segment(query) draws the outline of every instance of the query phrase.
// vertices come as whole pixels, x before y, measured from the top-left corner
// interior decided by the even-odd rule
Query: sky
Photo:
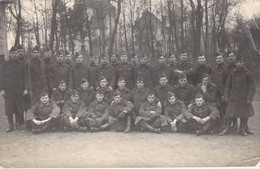
[[[235,9],[232,11],[235,13],[238,11],[240,11],[242,15],[244,20],[249,20],[253,18],[255,17],[253,16],[260,16],[260,0],[246,0],[242,3]],[[33,11],[34,7],[32,5],[31,1],[34,1],[35,0],[32,0],[23,0],[23,3],[25,3],[24,8],[25,12],[26,11],[23,15],[24,15],[28,18],[26,19],[33,19],[34,15],[31,15],[29,11]],[[15,37],[13,32],[8,32],[8,49],[10,49],[14,42],[14,39]],[[71,6],[72,8],[74,0],[66,0],[69,2],[69,6]],[[35,1],[36,2],[40,4],[40,3],[44,1],[45,0],[36,0]],[[47,0],[49,6],[51,5],[51,1],[49,0]],[[160,0],[153,0],[154,2],[155,3]]]

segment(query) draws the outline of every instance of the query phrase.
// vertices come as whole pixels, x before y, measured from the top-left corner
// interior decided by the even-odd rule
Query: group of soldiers
[[[131,64],[126,53],[122,52],[120,56],[114,54],[110,56],[102,55],[99,64],[95,64],[97,59],[91,52],[89,56],[89,63],[85,62],[85,57],[77,53],[74,58],[69,52],[57,51],[54,57],[48,48],[41,55],[39,46],[34,47],[30,56],[26,57],[23,47],[19,45],[10,49],[9,60],[4,62],[1,66],[0,88],[5,99],[5,111],[9,125],[6,131],[11,132],[15,128],[21,130],[26,128],[36,133],[59,129],[66,131],[76,130],[84,132],[89,131],[99,131],[108,130],[129,132],[133,129],[158,133],[162,131],[169,132],[192,132],[198,135],[207,134],[213,134],[218,124],[223,124],[220,128],[219,136],[229,134],[232,128],[238,129],[237,117],[240,119],[239,133],[244,136],[254,133],[248,129],[248,118],[254,115],[252,102],[255,91],[255,82],[252,74],[245,66],[240,56],[229,51],[225,59],[222,53],[216,53],[216,66],[209,66],[204,55],[198,55],[196,62],[190,62],[187,52],[182,52],[178,58],[174,55],[165,56],[161,54],[155,64],[150,64],[148,55],[134,56]],[[15,114],[15,126],[13,120]]]

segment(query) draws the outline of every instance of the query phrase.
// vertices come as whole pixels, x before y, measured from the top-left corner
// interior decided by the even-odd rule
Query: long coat
[[[131,99],[130,99],[134,105],[134,109],[135,113],[138,113],[139,111],[139,109],[142,103],[146,102],[150,89],[148,88],[142,88],[140,89],[136,87],[136,88],[133,89],[130,94],[131,94]]]
[[[138,77],[142,77],[144,81],[144,86],[151,89],[153,88],[152,73],[152,67],[150,65],[146,64],[141,64],[134,70],[134,74],[135,84],[136,86],[136,81]]]
[[[116,76],[113,71],[113,68],[109,65],[108,64],[102,65],[102,64],[98,67],[97,72],[96,81],[99,82],[99,78],[103,76],[106,77],[107,83],[108,81],[108,86],[112,86],[110,87],[115,88],[116,82],[117,84],[116,80]]]
[[[186,122],[185,115],[185,114],[187,110],[185,105],[184,102],[183,102],[179,100],[175,100],[177,101],[173,104],[170,104],[169,101],[166,101],[164,105],[164,113],[167,119],[168,123],[172,122],[174,119],[178,119],[177,120]]]
[[[172,74],[171,70],[168,65],[164,64],[166,65],[155,65],[152,70],[152,76],[153,86],[155,87],[159,84],[160,76],[163,72],[165,74],[167,78],[169,83],[171,82],[170,76],[171,78],[171,72]]]
[[[51,89],[56,88],[57,88],[60,82],[60,80],[64,80],[65,81],[67,86],[71,88],[72,86],[72,75],[71,68],[65,63],[59,63],[57,62],[51,66],[50,71],[51,78],[50,81],[50,85]]]
[[[205,73],[209,75],[211,74],[212,68],[210,65],[206,64],[202,65],[197,65],[195,68],[195,85],[196,85],[202,82],[202,74]]]
[[[74,65],[72,70],[73,80],[73,87],[74,89],[78,89],[80,86],[81,82],[81,78],[85,78],[86,79],[90,82],[90,71],[89,67],[85,64],[81,63],[81,64],[78,63]]]
[[[73,102],[70,100],[69,100],[65,102],[63,109],[64,116],[67,118],[71,117],[74,118],[76,117],[81,118],[85,116],[86,114],[86,107],[84,103],[80,100],[77,102]]]
[[[187,77],[188,83],[192,84],[193,86],[196,79],[196,72],[192,63],[186,60],[187,61],[181,61],[177,63],[177,69],[184,72],[184,73]]]
[[[100,127],[103,123],[107,122],[109,113],[109,104],[104,101],[98,102],[100,101],[94,100],[96,101],[91,102],[89,107],[87,117],[86,119],[88,126],[93,127]]]
[[[88,65],[89,69],[90,73],[89,71],[90,78],[89,76],[89,82],[90,86],[91,86],[95,89],[99,86],[98,84],[97,77],[98,69],[98,65],[97,65],[93,62],[92,62]]]
[[[223,63],[216,66],[216,67],[212,69],[210,76],[210,77],[212,81],[217,87],[217,89],[216,89],[220,96],[223,96],[224,94],[225,83],[224,78],[224,72],[227,66],[225,63]]]
[[[134,84],[134,68],[132,64],[128,63],[120,63],[117,67],[116,76],[116,80],[117,82],[119,77],[123,77],[125,78],[126,86],[127,88],[131,90],[133,89],[135,85]]]
[[[62,90],[57,89],[52,93],[51,98],[52,102],[56,104],[60,107],[62,113],[62,109],[63,107],[65,102],[70,99],[70,97],[71,89],[68,89],[68,88],[64,91],[60,91]]]
[[[225,88],[224,97],[228,99],[228,103],[226,112],[226,116],[229,117],[235,117],[246,118],[254,115],[254,111],[253,107],[251,103],[247,103],[247,100],[252,102],[256,89],[255,82],[252,74],[249,70],[244,67],[244,68],[233,70],[235,71],[231,72],[228,78]]]
[[[163,86],[159,84],[159,85],[156,86],[154,90],[157,98],[159,98],[159,100],[160,100],[162,104],[164,104],[167,98],[167,93],[169,92],[173,92],[173,87],[172,87],[168,84],[167,84],[164,86]]]
[[[81,88],[78,89],[79,94],[80,98],[85,104],[87,107],[88,107],[90,103],[94,101],[95,97],[95,92],[92,87],[89,86],[87,90],[84,90]]]

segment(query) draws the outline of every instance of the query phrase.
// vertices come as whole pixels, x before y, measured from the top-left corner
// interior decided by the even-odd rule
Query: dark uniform
[[[81,78],[85,78],[86,79],[90,82],[90,71],[89,67],[85,64],[81,63],[76,63],[73,67],[72,73],[73,75],[73,88],[76,89],[80,88]]]
[[[129,63],[120,63],[117,68],[116,75],[116,80],[117,82],[119,77],[123,77],[125,78],[126,86],[128,89],[132,90],[134,87],[134,70],[133,66]]]
[[[113,94],[114,96],[113,91],[114,90],[109,89],[111,88],[105,87],[103,88],[101,87],[98,89],[103,92],[102,93],[104,94],[104,101],[109,104],[111,104],[111,103],[113,100]]]
[[[108,83],[108,86],[110,86],[114,89],[116,85],[116,76],[113,71],[113,69],[110,65],[106,64],[102,64],[98,67],[97,72],[96,80],[98,83],[98,81],[102,76],[105,77]]]
[[[80,98],[85,104],[88,108],[90,104],[90,103],[94,101],[95,99],[95,92],[91,86],[89,86],[87,90],[83,90],[83,88],[80,88],[78,89]]]
[[[121,94],[122,98],[123,98],[129,101],[131,98],[131,90],[129,90],[129,89],[125,87],[124,89],[119,89],[121,88],[116,89],[115,92],[119,92]]]
[[[123,131],[126,129],[127,125],[127,121],[130,117],[129,115],[132,110],[134,106],[131,102],[124,99],[121,99],[121,101],[119,103],[113,102],[109,108],[109,110],[108,123],[111,129],[117,131]]]
[[[136,87],[136,88],[133,89],[130,94],[131,94],[131,99],[129,99],[133,102],[134,106],[134,114],[138,115],[141,104],[145,102],[147,99],[147,97],[149,93],[150,89],[148,88],[140,88],[140,89]],[[135,120],[135,117],[134,118]]]
[[[174,89],[174,93],[175,93],[177,98],[185,103],[186,106],[188,106],[193,99],[195,95],[196,91],[195,93],[195,89],[194,86],[187,83],[184,87],[180,86],[179,84],[175,85],[173,91]]]
[[[196,66],[195,69],[195,85],[196,87],[199,82],[200,84],[203,74],[208,74],[210,75],[212,70],[211,66],[208,64],[204,64],[200,65],[200,64]]]
[[[97,79],[98,67],[95,62],[90,62],[88,66],[89,68],[89,76],[90,74],[89,80],[90,86],[91,86],[95,89],[99,86],[98,83]]]
[[[58,105],[60,109],[61,113],[63,113],[63,109],[64,103],[70,99],[71,89],[67,88],[66,89],[65,91],[61,91],[58,87],[56,90],[52,92],[51,98],[52,102]]]
[[[167,93],[169,92],[173,92],[174,89],[168,84],[167,84],[164,86],[163,86],[160,84],[156,86],[154,90],[157,98],[159,98],[160,102],[163,104],[164,104],[167,98]]]
[[[60,110],[58,106],[55,104],[50,102],[46,103],[45,104],[39,101],[34,105],[33,105],[31,109],[28,110],[26,114],[26,118],[27,124],[31,126],[34,133],[37,133],[46,131],[52,128],[53,127],[57,127],[59,119]],[[41,121],[48,119],[48,118],[52,118],[48,121],[44,123],[38,124],[37,124],[32,121],[34,119]]]
[[[217,97],[216,98],[217,94],[217,86],[214,84],[209,82],[207,86],[207,90],[206,88],[207,91],[204,93],[201,88],[203,84],[201,83],[198,84],[196,88],[196,92],[201,94],[205,100],[205,101],[214,105],[216,105]]]
[[[178,70],[183,71],[183,72],[187,77],[188,83],[192,84],[193,85],[196,79],[195,79],[196,77],[195,76],[196,74],[192,63],[187,60],[181,60],[181,61],[177,63],[177,68]]]
[[[153,89],[152,73],[152,69],[151,65],[145,64],[141,64],[134,70],[134,74],[135,84],[136,84],[137,77],[138,78],[140,77],[144,79],[145,88],[146,87],[152,89]]]
[[[159,64],[155,66],[154,66],[152,71],[152,75],[153,85],[155,87],[159,84],[160,76],[161,74],[165,74],[167,78],[169,83],[171,83],[171,78],[170,80],[171,74],[171,69],[167,66],[169,65],[163,64]]]

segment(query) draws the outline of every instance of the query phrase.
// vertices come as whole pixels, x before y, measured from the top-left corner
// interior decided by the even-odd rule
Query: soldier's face
[[[39,53],[40,55],[39,51],[35,50],[33,52],[33,56],[35,57],[39,57]]]
[[[23,53],[24,53],[23,49],[18,49],[18,51],[19,57],[23,57]]]
[[[153,95],[149,95],[147,98],[149,103],[153,103],[155,99],[155,96]]]
[[[14,59],[14,52],[10,52],[9,58],[12,59]]]
[[[202,79],[202,83],[205,85],[207,85],[209,82],[209,77],[205,77]]]
[[[67,61],[71,61],[71,55],[65,55],[65,60]]]
[[[44,56],[46,59],[51,57],[51,51],[46,51],[44,54]]]
[[[176,57],[173,55],[172,54],[169,58],[169,60],[171,63],[175,63],[176,61]]]
[[[47,94],[46,96],[42,96],[40,99],[41,103],[45,104],[49,102],[49,98]]]
[[[171,98],[170,96],[168,100],[170,104],[174,104],[176,101],[176,97],[175,96],[171,96]]]
[[[101,64],[107,64],[108,62],[108,58],[107,57],[103,57],[102,59],[101,57]]]
[[[234,62],[236,59],[236,55],[235,57],[234,53],[230,53],[228,56],[228,61],[230,62]]]
[[[165,77],[161,77],[159,81],[159,83],[163,86],[164,86],[168,83],[168,79]]]
[[[63,63],[64,59],[63,55],[57,55],[56,58],[57,61],[61,63],[62,61]]]
[[[199,107],[203,105],[204,101],[204,99],[202,98],[196,98],[195,101],[196,105]]]
[[[146,64],[148,61],[147,57],[142,57],[140,61],[141,64]]]
[[[139,88],[143,88],[144,86],[144,82],[142,81],[137,81],[137,87]]]
[[[16,60],[19,56],[19,55],[18,51],[15,51],[14,53],[14,57]]]
[[[115,61],[117,59],[116,55],[112,55],[111,57],[111,61]]]
[[[114,97],[114,101],[117,103],[119,103],[121,100],[122,99],[120,95],[118,95]]]
[[[206,61],[205,56],[199,56],[198,59],[198,64],[202,64],[201,65],[205,64]]]
[[[102,79],[104,80],[100,80],[100,85],[102,88],[107,86],[108,83],[106,79]]]
[[[120,89],[124,89],[126,85],[126,84],[125,80],[120,80],[122,81],[118,81],[118,85]]]
[[[187,60],[188,58],[188,57],[187,53],[182,53],[180,56],[180,60]]]
[[[102,94],[96,94],[96,97],[97,101],[102,101],[104,97],[104,95]]]
[[[61,83],[61,85],[60,83],[58,87],[61,91],[65,91],[66,89],[66,84],[64,83]]]
[[[244,62],[240,60],[239,60],[235,62],[236,67],[239,69],[243,67],[244,66]]]
[[[182,87],[185,86],[187,83],[187,79],[185,78],[181,79],[178,80],[178,81],[181,87],[182,85]]]
[[[82,63],[83,61],[83,57],[84,56],[80,55],[76,58],[76,62],[78,63]]]
[[[216,63],[218,64],[222,64],[224,61],[224,59],[222,55],[220,55],[216,57]]]
[[[77,103],[79,99],[79,95],[75,94],[76,95],[73,95],[70,97],[72,102],[76,103],[76,101]]]
[[[160,56],[159,60],[159,64],[163,64],[167,61],[166,60],[164,56]]]
[[[89,86],[89,83],[87,82],[83,83],[82,82],[81,86],[83,90],[87,90]]]
[[[133,59],[134,62],[138,62],[138,56],[134,56]]]
[[[128,55],[121,55],[120,59],[122,63],[126,63],[128,59],[127,56]]]

